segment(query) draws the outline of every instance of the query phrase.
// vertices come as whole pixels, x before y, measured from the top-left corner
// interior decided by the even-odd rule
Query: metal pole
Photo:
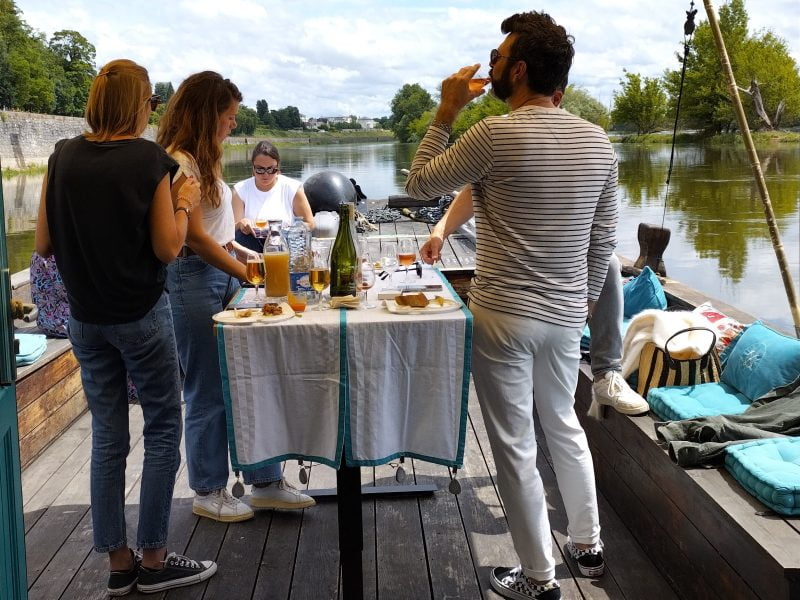
[[[773,248],[778,261],[783,282],[789,303],[793,319],[796,337],[800,337],[800,309],[789,266],[776,222],[769,195],[754,144],[740,97],[715,10],[710,0],[704,0],[704,4],[724,73],[727,79],[729,93],[733,104],[734,110],[743,138],[760,196],[763,204]]]

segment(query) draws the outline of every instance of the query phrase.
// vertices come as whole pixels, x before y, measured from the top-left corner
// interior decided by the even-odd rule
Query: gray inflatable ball
[[[319,211],[314,215],[315,225],[313,233],[313,237],[328,238],[333,238],[337,236],[339,218],[338,213],[331,211]]]
[[[343,174],[333,171],[323,171],[308,177],[302,185],[314,215],[320,211],[338,211],[339,205],[343,202],[356,203],[357,197],[355,188],[351,181]]]

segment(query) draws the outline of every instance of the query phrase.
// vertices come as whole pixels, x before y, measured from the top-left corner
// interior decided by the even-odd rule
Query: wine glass
[[[403,281],[405,287],[408,283],[408,271],[410,266],[415,262],[416,256],[416,244],[414,240],[407,238],[399,241],[397,248],[397,259],[400,266],[405,267],[405,273]]]
[[[265,266],[264,261],[261,255],[251,253],[247,255],[246,272],[247,281],[255,286],[255,299],[259,300],[259,295],[258,291],[259,285],[263,284],[265,280]]]
[[[397,245],[393,242],[389,242],[385,243],[381,243],[381,253],[380,260],[381,268],[391,276],[392,278],[398,266],[397,249]]]
[[[363,294],[360,308],[365,309],[371,309],[377,306],[368,302],[367,295],[367,290],[371,289],[375,283],[375,273],[374,266],[367,256],[361,261],[357,277],[358,288]]]
[[[318,299],[317,306],[317,310],[323,310],[322,291],[330,285],[330,269],[329,256],[331,247],[330,242],[314,238],[311,242],[311,266],[309,271],[309,275],[311,286],[317,293]]]
[[[254,221],[254,237],[261,239],[266,238],[265,231],[268,224],[268,220],[262,216],[257,216]]]

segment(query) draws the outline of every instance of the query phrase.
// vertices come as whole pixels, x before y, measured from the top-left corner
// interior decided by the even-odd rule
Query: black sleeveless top
[[[48,227],[57,264],[65,285],[72,316],[82,322],[104,325],[132,322],[145,316],[163,293],[166,267],[153,253],[149,222],[149,212],[157,186],[166,174],[174,174],[178,164],[158,145],[142,138],[107,142],[91,142],[79,136],[58,142],[49,160],[46,199]]]

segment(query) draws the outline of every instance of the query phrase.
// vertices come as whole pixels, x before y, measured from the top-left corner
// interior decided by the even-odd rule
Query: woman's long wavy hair
[[[170,152],[181,151],[191,156],[196,163],[199,171],[202,196],[210,202],[212,206],[218,207],[221,201],[217,180],[221,177],[222,146],[217,137],[220,116],[235,102],[241,102],[242,96],[237,86],[214,71],[204,71],[190,76],[182,82],[175,93],[170,99],[160,121],[157,136],[157,142]]]

